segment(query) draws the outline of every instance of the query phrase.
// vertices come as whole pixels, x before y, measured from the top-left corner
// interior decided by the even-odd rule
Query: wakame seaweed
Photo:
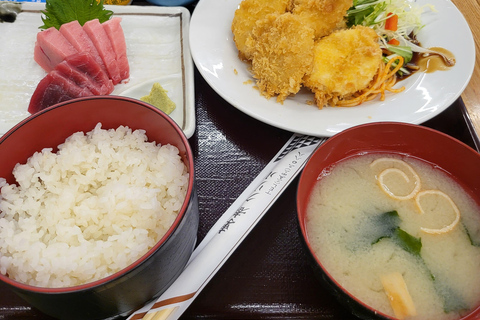
[[[374,245],[383,239],[389,239],[401,248],[407,252],[418,258],[420,262],[425,268],[429,274],[434,284],[435,289],[439,295],[444,299],[444,311],[447,313],[454,311],[458,311],[466,309],[466,304],[462,297],[444,282],[440,281],[429,269],[426,264],[421,255],[421,249],[422,247],[421,238],[416,238],[400,228],[400,224],[401,220],[397,211],[393,210],[381,214],[372,218],[371,223],[376,223],[380,226],[377,229],[371,244]],[[470,239],[471,239],[467,229],[465,228]]]

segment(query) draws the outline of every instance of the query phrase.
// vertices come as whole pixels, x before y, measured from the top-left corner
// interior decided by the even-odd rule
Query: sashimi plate
[[[154,82],[160,83],[176,106],[175,110],[169,115],[182,129],[189,139],[195,131],[194,84],[193,64],[189,47],[189,34],[190,12],[182,7],[132,6],[106,6],[106,8],[113,11],[114,15],[122,18],[121,24],[125,35],[130,68],[130,78],[124,83],[116,85],[112,95],[126,96],[138,99],[148,94]],[[14,23],[0,23],[0,135],[4,134],[19,122],[29,116],[27,109],[31,97],[37,85],[46,73],[33,59],[33,52],[36,36],[42,23],[40,11],[45,9],[45,3],[23,3],[21,12]]]
[[[463,16],[450,0],[411,0],[418,6],[434,3],[435,12],[425,12],[422,16],[422,21],[425,25],[418,35],[418,39],[424,47],[442,47],[453,53],[456,59],[456,65],[447,71],[439,71],[431,73],[417,73],[398,84],[405,87],[405,91],[397,94],[388,94],[383,102],[377,99],[352,108],[339,108],[327,107],[320,110],[314,105],[307,103],[313,101],[313,95],[306,90],[286,100],[283,104],[276,103],[275,98],[266,100],[255,87],[255,82],[247,64],[239,60],[231,29],[232,20],[241,0],[200,0],[192,16],[190,26],[190,47],[193,59],[199,71],[209,85],[221,96],[233,106],[258,120],[276,127],[303,134],[328,137],[358,124],[382,121],[393,121],[420,124],[436,116],[450,106],[461,94],[470,80],[475,64],[475,45],[471,31]]]

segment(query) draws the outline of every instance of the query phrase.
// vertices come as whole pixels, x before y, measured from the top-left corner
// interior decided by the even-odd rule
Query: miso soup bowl
[[[445,134],[423,126],[390,122],[380,122],[353,127],[337,134],[328,140],[317,149],[307,163],[300,177],[297,192],[297,211],[301,237],[309,256],[316,277],[329,292],[345,307],[356,316],[362,319],[395,319],[380,312],[362,302],[344,288],[331,276],[322,263],[321,259],[314,253],[306,231],[306,208],[313,188],[319,179],[322,171],[347,158],[367,153],[376,153],[383,152],[409,155],[436,164],[448,172],[472,195],[476,195],[477,201],[480,194],[480,154],[465,144]],[[480,319],[480,306],[469,314],[463,317],[462,320],[469,320]]]
[[[63,288],[52,288],[36,287],[15,281],[4,275],[0,275],[0,280],[7,284],[11,290],[43,313],[59,319],[113,319],[128,315],[165,291],[181,272],[189,259],[195,245],[198,227],[198,203],[194,175],[194,161],[192,152],[187,139],[176,123],[160,110],[140,101],[124,97],[106,96],[98,96],[72,100],[53,106],[30,116],[6,133],[0,140],[0,176],[6,178],[9,183],[14,183],[12,171],[16,163],[25,163],[30,156],[46,147],[54,149],[73,133],[80,131],[89,132],[101,121],[103,129],[117,128],[121,125],[134,129],[144,129],[149,141],[176,146],[189,172],[188,188],[186,198],[176,220],[161,240],[137,261],[120,271],[105,278],[79,286]]]

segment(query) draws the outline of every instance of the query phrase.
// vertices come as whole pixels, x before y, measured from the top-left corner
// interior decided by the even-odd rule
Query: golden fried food
[[[243,60],[247,60],[251,59],[250,48],[246,46],[246,42],[250,35],[257,21],[263,19],[267,14],[276,13],[284,13],[291,8],[291,0],[243,0],[238,8],[235,12],[231,27],[234,41],[239,52],[239,58]]]
[[[304,78],[304,85],[311,89],[315,94],[315,102],[319,108],[339,99],[349,98],[353,94],[364,89],[370,84],[376,75],[382,62],[382,52],[377,41],[378,36],[374,30],[369,27],[358,26],[353,28],[344,30],[337,31],[315,42],[314,55],[313,71]]]
[[[317,39],[327,35],[341,27],[345,27],[345,18],[347,11],[353,4],[353,0],[293,0],[293,14],[300,16],[302,21],[311,27],[315,30],[315,36]]]
[[[271,14],[259,21],[253,30],[250,44],[252,48],[252,72],[258,88],[263,95],[268,98],[277,96],[277,102],[282,102],[291,94],[295,94],[300,90],[303,77],[311,71],[313,61],[314,33],[313,29],[304,24],[299,17],[288,12],[283,14]]]

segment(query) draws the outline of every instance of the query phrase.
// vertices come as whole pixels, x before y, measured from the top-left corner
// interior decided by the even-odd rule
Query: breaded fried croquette
[[[367,87],[375,76],[382,60],[382,52],[377,41],[378,36],[372,28],[360,26],[349,29],[337,31],[319,40],[315,43],[313,68],[310,74],[306,75],[304,81],[304,85],[311,89],[315,94],[315,102],[320,109],[326,105],[333,99],[337,99],[347,98],[354,93]]]
[[[295,94],[300,90],[303,77],[311,71],[313,60],[314,36],[314,30],[302,23],[299,17],[288,12],[283,14],[270,14],[258,22],[252,33],[251,44],[253,49],[252,60],[252,72],[258,88],[263,95],[268,98],[277,96],[277,102],[282,102],[291,94]]]
[[[291,9],[291,0],[271,0],[267,1],[263,0],[243,0],[240,4],[238,9],[235,12],[231,27],[234,41],[239,52],[239,58],[243,60],[251,60],[251,54],[249,49],[245,44],[247,39],[250,35],[257,21],[263,19],[267,14],[276,13],[281,14]]]
[[[335,30],[345,26],[345,17],[349,8],[353,6],[353,0],[293,0],[293,14],[300,16],[302,21],[314,29],[316,39],[318,39],[329,34]]]

